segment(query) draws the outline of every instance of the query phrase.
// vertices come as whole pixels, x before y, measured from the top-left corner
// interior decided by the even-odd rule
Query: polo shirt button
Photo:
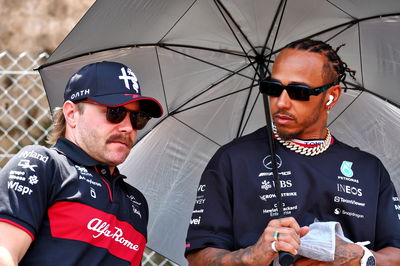
[[[106,169],[102,169],[101,172],[104,176],[107,172]]]

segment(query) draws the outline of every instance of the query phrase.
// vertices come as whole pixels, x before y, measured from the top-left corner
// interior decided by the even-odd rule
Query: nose
[[[278,97],[273,97],[276,102],[277,107],[280,109],[286,109],[290,108],[291,100],[286,90],[283,90],[280,96]]]
[[[130,114],[128,111],[125,117],[118,125],[119,130],[122,132],[126,132],[131,133],[129,132],[135,131],[136,133],[136,131],[133,127],[130,118]]]

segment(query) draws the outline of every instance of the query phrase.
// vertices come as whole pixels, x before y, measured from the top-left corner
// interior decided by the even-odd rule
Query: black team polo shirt
[[[116,167],[112,176],[108,167],[97,162],[76,145],[64,138],[60,138],[53,148],[49,149],[38,145],[26,146],[16,155],[9,162],[0,172],[0,221],[7,222],[20,228],[29,234],[33,240],[32,244],[19,265],[140,265],[147,238],[148,208],[147,203],[142,193],[124,181],[125,176],[122,176]]]

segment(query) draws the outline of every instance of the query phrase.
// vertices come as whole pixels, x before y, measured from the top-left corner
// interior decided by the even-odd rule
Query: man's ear
[[[76,127],[79,112],[78,107],[76,104],[70,101],[66,101],[63,106],[63,112],[66,122],[66,126],[67,126],[71,128],[75,128],[75,125]]]
[[[332,108],[336,103],[340,97],[342,88],[341,90],[341,88],[340,85],[335,85],[330,88],[326,94],[326,100],[325,98],[326,106],[328,109],[328,110]]]

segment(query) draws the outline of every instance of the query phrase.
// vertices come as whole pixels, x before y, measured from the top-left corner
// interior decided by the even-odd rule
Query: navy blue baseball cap
[[[66,86],[64,94],[64,102],[68,101],[76,102],[84,99],[88,99],[101,105],[113,107],[121,106],[133,102],[139,102],[141,110],[145,112],[152,117],[156,118],[161,117],[163,110],[161,104],[155,99],[150,97],[142,96],[140,86],[137,78],[133,71],[125,65],[120,63],[114,62],[103,61],[90,64],[85,66],[72,75]]]

